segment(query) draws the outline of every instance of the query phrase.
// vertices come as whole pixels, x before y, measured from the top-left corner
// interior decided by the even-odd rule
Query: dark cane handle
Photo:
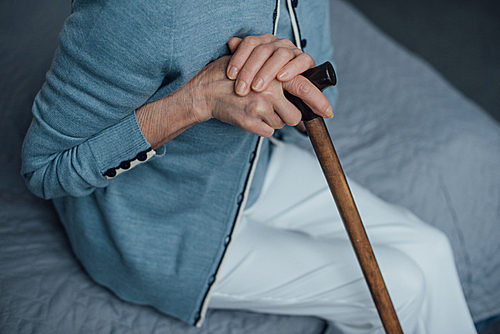
[[[330,62],[326,62],[318,66],[310,69],[300,74],[305,77],[315,85],[318,89],[322,91],[328,87],[336,85],[337,80],[333,66]],[[308,105],[304,103],[301,99],[285,91],[285,95],[287,99],[291,102],[301,111],[302,115],[302,120],[305,121],[311,120],[320,117],[314,113]]]

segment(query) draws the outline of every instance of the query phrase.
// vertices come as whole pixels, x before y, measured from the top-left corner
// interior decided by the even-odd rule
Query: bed
[[[425,221],[444,231],[451,241],[462,285],[474,320],[478,322],[500,314],[500,159],[500,126],[477,105],[465,97],[422,60],[386,36],[345,1],[334,0],[331,9],[333,42],[336,48],[335,66],[338,75],[340,96],[333,120],[329,121],[329,128],[344,169],[349,176],[384,199],[408,208]],[[24,13],[25,22],[14,22],[12,18],[2,17],[0,43],[1,47],[0,102],[0,333],[317,333],[336,332],[322,320],[312,317],[296,317],[240,311],[209,310],[206,321],[202,328],[194,328],[149,307],[125,303],[108,290],[93,282],[73,256],[64,231],[50,202],[39,199],[28,192],[19,174],[21,142],[30,120],[30,105],[43,80],[56,46],[55,42],[62,18],[68,13],[67,1],[51,0],[39,5],[32,1],[17,5]],[[31,26],[39,28],[36,41],[27,32]],[[4,9],[15,4],[3,3]]]

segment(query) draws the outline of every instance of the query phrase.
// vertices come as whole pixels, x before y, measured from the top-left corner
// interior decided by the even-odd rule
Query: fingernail
[[[263,79],[259,78],[257,78],[252,87],[255,90],[260,90],[263,86],[264,82]]]
[[[245,92],[246,88],[246,83],[242,81],[239,81],[236,86],[235,90],[237,94],[243,94]]]
[[[228,72],[227,74],[229,79],[233,80],[236,79],[236,78],[238,74],[238,69],[236,67],[232,66],[230,66],[228,70]]]
[[[326,109],[327,118],[333,118],[334,115],[333,112],[331,105],[330,107],[328,107],[327,111]]]
[[[287,71],[284,71],[278,74],[278,78],[281,79],[283,78],[288,74]]]

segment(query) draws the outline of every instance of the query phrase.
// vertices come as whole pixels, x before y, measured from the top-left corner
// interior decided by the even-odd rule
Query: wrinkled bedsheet
[[[329,123],[329,128],[345,171],[352,178],[386,200],[409,208],[422,219],[444,231],[452,243],[461,280],[474,319],[478,321],[500,313],[500,156],[500,127],[476,105],[459,93],[423,61],[387,37],[344,1],[332,1],[332,30],[340,95],[334,118]],[[29,117],[29,110],[14,110],[19,96],[14,94],[11,101],[1,104],[2,108],[0,167],[0,333],[13,333],[322,333],[326,322],[313,317],[293,317],[237,311],[210,310],[203,328],[193,328],[146,306],[140,306],[121,301],[109,291],[93,282],[74,258],[57,215],[49,202],[36,198],[26,190],[19,175],[19,151],[22,134],[16,119]],[[15,85],[30,86],[29,77],[17,74]],[[11,72],[15,73],[19,64],[10,58]]]
[[[349,6],[337,0],[332,7],[332,34],[335,47],[340,96],[338,107],[330,128],[335,145],[346,172],[352,178],[385,200],[408,208],[425,221],[444,231],[451,241],[463,288],[475,321],[500,313],[500,125],[453,87],[426,63],[397,44],[372,26]]]

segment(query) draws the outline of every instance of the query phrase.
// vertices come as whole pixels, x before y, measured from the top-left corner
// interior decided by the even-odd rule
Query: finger
[[[300,98],[311,108],[313,112],[322,117],[330,118],[333,117],[333,111],[331,106],[328,100],[319,89],[303,76],[299,75],[295,77],[290,81],[283,82],[283,88],[291,94],[296,96]]]
[[[298,123],[295,127],[298,131],[302,133],[306,133],[306,129],[304,123],[305,122],[300,121],[302,122]]]
[[[242,38],[236,37],[232,37],[227,43],[230,50],[231,54],[235,54],[233,53],[235,52],[242,41]]]
[[[234,54],[241,43],[242,39],[238,37],[233,37],[227,43],[230,50],[231,54]],[[233,80],[237,77],[239,69],[235,67],[230,65],[229,63],[226,69],[226,73],[227,77],[231,80]]]
[[[233,80],[237,78],[239,72],[244,65],[251,54],[256,47],[262,44],[266,44],[278,38],[270,34],[265,34],[260,36],[248,36],[243,39],[238,45],[236,50],[234,51],[228,67],[228,75],[229,79]]]
[[[250,132],[263,137],[269,137],[273,135],[275,129],[267,123],[264,119],[260,118],[250,117],[247,115],[241,115],[239,120],[237,116],[233,124],[248,132]]]
[[[273,52],[269,59],[263,63],[257,73],[256,73],[251,86],[254,91],[261,92],[267,89],[268,87],[275,78],[282,68],[290,62],[295,60],[303,52],[298,49],[291,49],[284,47],[280,47]],[[301,73],[310,67],[298,72],[296,75]],[[246,80],[242,74],[241,80]],[[252,61],[250,58],[248,62]],[[303,65],[304,67],[309,65]],[[245,63],[245,68],[247,65]]]
[[[284,65],[276,76],[278,80],[283,81],[287,81],[291,80],[296,76],[307,70],[316,66],[316,62],[314,60],[309,54],[305,53],[300,53],[302,54],[297,55],[293,60]]]
[[[251,85],[254,80],[256,75],[259,71],[273,55],[275,51],[276,46],[272,44],[268,43],[256,47],[248,58],[243,67],[240,69],[238,77],[236,81],[235,91],[238,95],[243,96],[247,95],[251,89]],[[287,61],[289,61],[293,54],[289,55]],[[273,76],[275,75],[273,72]]]
[[[266,122],[262,121],[261,121],[259,126],[256,127],[256,131],[253,131],[253,133],[259,136],[266,137],[271,137],[274,133],[275,129],[274,128],[269,126]]]
[[[270,126],[271,128],[276,129],[281,129],[285,124],[285,123],[280,116],[274,109],[271,103],[267,102],[261,102],[255,102],[250,104],[246,107],[246,111],[249,116],[256,119],[260,119]]]
[[[240,96],[244,96],[249,93],[253,87],[259,92],[265,90],[269,85],[282,67],[291,60],[302,53],[290,40],[286,39],[275,40],[270,43],[262,44],[256,47],[249,56],[240,72],[237,79],[235,92]],[[262,77],[256,78],[257,73],[266,65],[267,68],[262,72]],[[277,53],[275,58],[275,53]]]
[[[295,47],[291,48],[279,46],[283,43],[276,42],[261,45],[255,48],[241,70],[236,81],[235,92],[242,97],[249,93],[251,89],[253,89],[258,92],[264,91],[274,79],[279,71],[283,66],[302,52]]]
[[[294,104],[293,104],[283,96],[282,99],[275,103],[274,108],[276,112],[284,123],[291,126],[295,126],[301,122],[302,116],[301,112],[296,108]]]
[[[248,132],[250,132],[260,136],[267,137],[271,136],[274,132],[274,128],[270,125],[261,117],[252,115],[245,110],[236,107],[231,103],[224,103],[213,113],[213,117],[223,122],[234,125]]]
[[[244,125],[237,125],[245,131],[253,133],[259,136],[265,137],[269,137],[273,135],[275,130],[275,128],[269,125],[265,120],[256,118],[254,118],[250,120],[247,120]]]
[[[285,123],[277,113],[273,113],[273,114],[266,115],[263,119],[264,122],[274,129],[280,129],[284,127],[285,125]]]

